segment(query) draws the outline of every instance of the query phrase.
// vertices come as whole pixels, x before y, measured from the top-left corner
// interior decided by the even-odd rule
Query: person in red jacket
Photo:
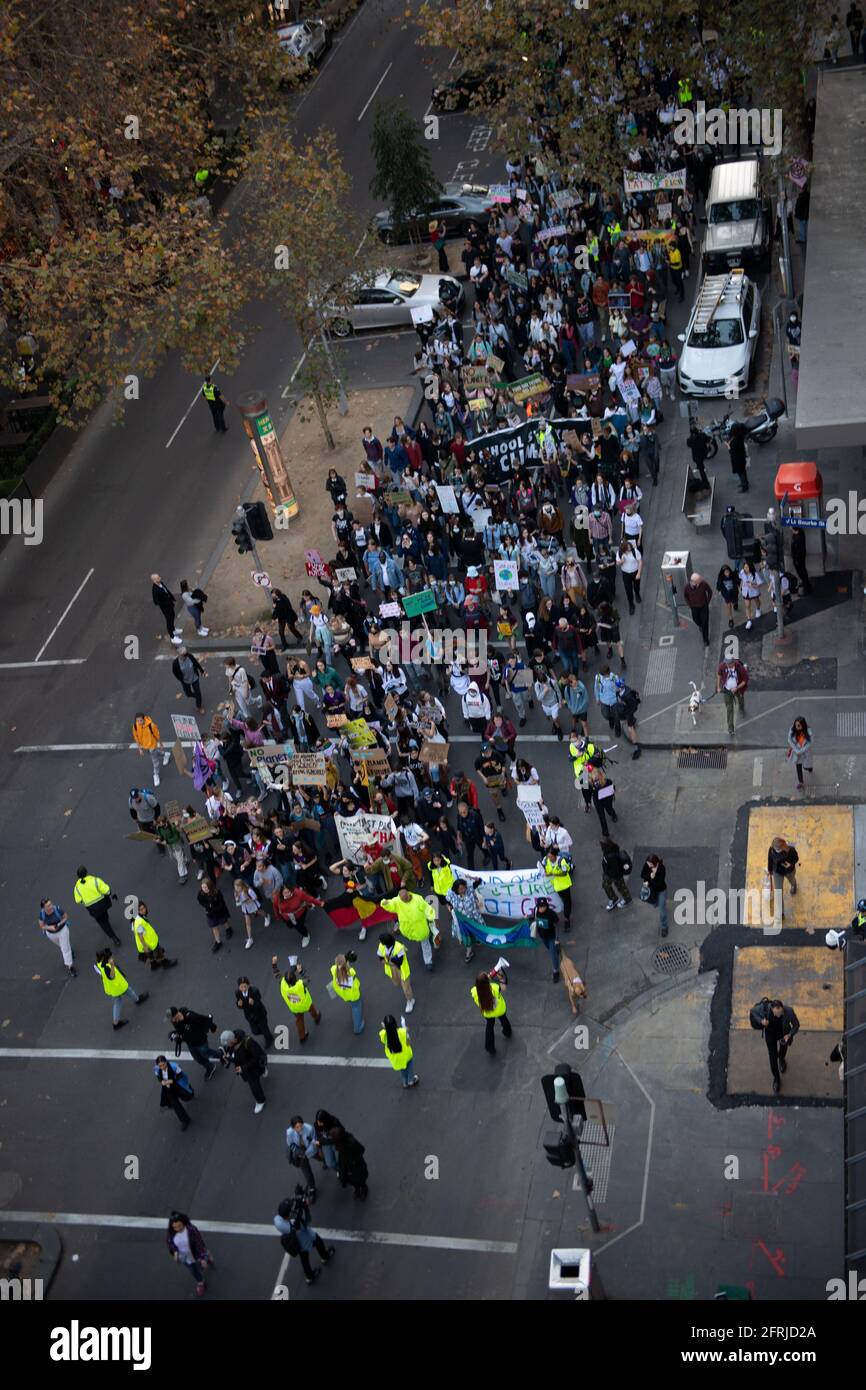
[[[478,809],[478,792],[474,783],[460,771],[455,771],[450,783],[449,792],[452,798],[465,801],[473,809]]]
[[[311,906],[323,907],[324,903],[322,899],[312,896],[299,887],[282,886],[272,897],[273,914],[288,925],[298,930],[302,937],[301,947],[306,947],[310,940],[310,935],[304,925],[304,917]]]
[[[515,746],[517,735],[517,731],[512,721],[497,711],[486,726],[483,733],[483,739],[491,743],[497,752],[506,753],[513,759],[515,755]]]

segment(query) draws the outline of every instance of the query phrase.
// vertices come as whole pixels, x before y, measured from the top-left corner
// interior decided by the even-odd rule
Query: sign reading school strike
[[[360,813],[352,817],[346,817],[338,815],[334,817],[341,853],[346,860],[354,864],[362,864],[365,860],[363,849],[373,849],[380,853],[391,848],[399,853],[399,844],[396,827],[392,817],[365,813]]]

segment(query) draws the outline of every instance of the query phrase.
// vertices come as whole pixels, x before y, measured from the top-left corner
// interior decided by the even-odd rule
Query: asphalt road
[[[226,436],[215,436],[196,382],[168,358],[116,428],[103,410],[82,434],[46,497],[44,543],[34,548],[13,540],[0,556],[5,615],[0,641],[0,720],[4,773],[0,810],[6,901],[0,1030],[7,1049],[143,1049],[149,1058],[167,1046],[166,1005],[180,1002],[215,1013],[221,1027],[232,1021],[234,982],[243,970],[269,990],[273,1015],[282,1010],[266,961],[289,944],[274,925],[249,953],[237,941],[214,958],[192,882],[183,889],[152,847],[128,840],[127,789],[151,775],[134,754],[89,751],[16,754],[18,746],[126,741],[135,709],[151,710],[168,735],[176,685],[157,653],[166,650],[161,620],[150,602],[149,574],[156,569],[171,579],[200,570],[228,530],[232,509],[250,480],[247,446],[235,421]],[[324,1196],[315,1216],[325,1229],[385,1233],[407,1243],[345,1246],[327,1281],[333,1297],[375,1297],[398,1285],[406,1295],[510,1296],[536,1146],[541,1095],[536,1080],[546,1048],[568,1022],[559,992],[528,995],[508,1057],[486,1057],[461,952],[446,946],[436,976],[420,980],[414,1021],[420,1088],[404,1095],[389,1070],[344,1066],[353,1056],[382,1059],[374,1026],[394,999],[374,963],[372,934],[360,956],[370,1024],[361,1042],[352,1037],[346,1014],[325,997],[323,1027],[307,1051],[339,1059],[326,1067],[297,1066],[297,1043],[268,1080],[270,1106],[255,1119],[247,1090],[232,1074],[219,1075],[194,1102],[194,1127],[184,1136],[172,1116],[160,1114],[148,1061],[52,1058],[3,1060],[5,1140],[0,1161],[0,1200],[6,1212],[47,1211],[88,1218],[62,1231],[65,1253],[53,1294],[76,1299],[195,1296],[164,1256],[161,1229],[117,1227],[117,1220],[161,1221],[177,1205],[201,1220],[267,1228],[276,1205],[292,1186],[282,1149],[288,1115],[327,1105],[367,1143],[372,1197],[363,1208],[338,1189]],[[434,72],[446,69],[452,54],[423,54],[399,5],[370,2],[337,40],[321,71],[292,107],[297,131],[308,136],[325,123],[336,130],[363,212],[369,212],[371,95],[385,73],[380,94],[424,115]],[[170,980],[155,976],[151,998],[118,1036],[90,963],[103,935],[71,899],[76,868],[82,860],[108,879],[118,893],[145,896],[164,939],[180,963]],[[301,346],[268,306],[256,306],[260,328],[235,376],[219,381],[229,398],[259,388],[283,415]],[[282,1262],[276,1237],[234,1231],[212,1237],[221,1265],[215,1297],[269,1298]],[[442,117],[433,157],[441,178],[490,176],[498,170],[476,116]],[[384,335],[345,346],[348,384],[408,380],[412,337]],[[49,893],[70,910],[80,978],[66,981],[57,955],[34,927],[40,898]],[[320,998],[338,938],[324,917],[306,959]],[[540,746],[556,763],[556,805],[567,791],[567,760],[561,750]],[[142,986],[128,925],[115,913],[133,983]],[[188,795],[189,786],[169,766],[161,790],[166,798]],[[517,978],[548,973],[536,952],[524,952]],[[529,862],[513,812],[513,850]],[[424,1178],[429,1155],[440,1160],[439,1179]],[[123,1176],[129,1155],[139,1158],[139,1177]],[[286,1278],[294,1292],[300,1280],[296,1267]]]

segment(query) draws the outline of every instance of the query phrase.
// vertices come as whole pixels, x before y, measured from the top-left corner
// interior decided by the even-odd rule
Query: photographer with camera
[[[272,1222],[280,1235],[280,1243],[287,1254],[300,1260],[307,1285],[311,1285],[320,1274],[320,1269],[313,1269],[310,1262],[310,1252],[314,1247],[324,1266],[332,1259],[335,1253],[335,1247],[325,1245],[321,1237],[310,1224],[311,1214],[303,1186],[297,1185],[295,1191],[295,1197],[282,1200]]]
[[[216,1025],[211,1015],[198,1014],[186,1007],[170,1006],[166,1013],[166,1020],[171,1022],[173,1029],[169,1036],[175,1044],[175,1055],[179,1058],[182,1046],[185,1042],[191,1055],[205,1071],[205,1079],[209,1080],[216,1070],[216,1063],[225,1061],[223,1053],[210,1047],[208,1043],[208,1034],[216,1032]]]

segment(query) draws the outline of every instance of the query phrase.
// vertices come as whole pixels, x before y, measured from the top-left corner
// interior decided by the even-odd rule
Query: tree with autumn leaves
[[[235,132],[278,112],[284,85],[297,79],[297,68],[280,50],[266,6],[251,6],[248,0],[151,0],[145,5],[106,0],[53,0],[49,6],[27,0],[6,0],[0,18],[0,282],[6,331],[0,338],[0,375],[14,391],[19,382],[14,340],[29,332],[37,343],[33,386],[51,395],[62,419],[78,422],[108,392],[152,371],[165,349],[178,349],[184,367],[197,373],[206,371],[218,355],[226,368],[236,365],[242,343],[232,319],[247,290],[222,219],[214,217],[195,175],[235,179],[243,167],[244,150],[233,141]]]
[[[805,153],[803,79],[826,6],[819,0],[802,0],[795,12],[774,0],[715,0],[712,6],[684,0],[596,0],[456,0],[447,5],[428,0],[421,9],[422,35],[426,43],[458,50],[463,64],[471,71],[493,69],[499,80],[492,100],[490,83],[484,91],[485,118],[493,127],[501,151],[537,154],[547,169],[567,176],[574,171],[612,193],[620,186],[632,136],[619,117],[630,109],[639,125],[644,103],[657,104],[648,77],[651,69],[689,79],[695,94],[714,104],[714,89],[700,90],[704,57],[716,47],[733,58],[731,90],[722,94],[737,105],[782,108],[786,130],[785,157]]]

